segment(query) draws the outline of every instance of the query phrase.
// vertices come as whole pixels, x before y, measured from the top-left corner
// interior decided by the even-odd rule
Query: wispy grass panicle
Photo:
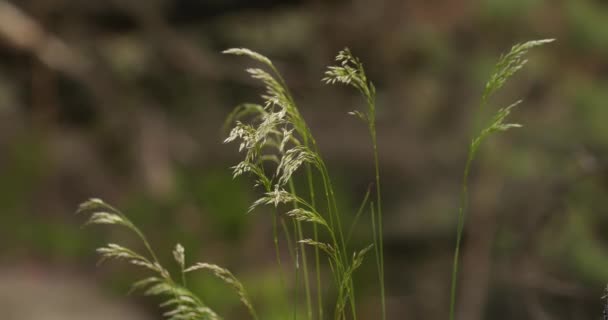
[[[453,263],[450,296],[449,320],[453,320],[455,316],[456,296],[459,263],[460,249],[465,223],[465,219],[468,208],[468,180],[472,163],[477,153],[482,142],[493,133],[505,131],[522,126],[519,124],[505,122],[513,109],[523,101],[519,100],[504,108],[499,108],[494,115],[473,137],[469,145],[467,159],[465,165],[461,188],[460,206],[458,213],[456,240]],[[530,49],[554,41],[553,39],[546,39],[542,40],[536,40],[514,45],[509,52],[501,56],[495,66],[493,72],[485,86],[480,102],[479,113],[482,114],[483,110],[489,102],[489,98],[502,87],[506,82],[511,77],[527,63],[525,56]]]
[[[278,178],[278,185],[286,185],[291,179],[294,173],[305,163],[309,163],[314,164],[316,168],[320,167],[316,164],[317,156],[310,150],[304,146],[296,146],[284,152],[279,164],[277,167],[277,171],[276,175]]]
[[[198,270],[207,270],[212,272],[215,276],[231,286],[235,289],[242,303],[245,305],[253,319],[258,319],[257,314],[242,283],[228,270],[219,266],[214,264],[204,263],[196,263],[196,264],[184,270],[184,272],[190,272]]]
[[[486,103],[490,97],[504,85],[506,81],[525,65],[528,61],[525,57],[529,50],[535,47],[543,45],[554,41],[556,39],[545,39],[541,40],[536,40],[514,45],[508,53],[501,56],[495,66],[494,71],[489,80],[486,84],[484,92],[482,96],[482,105]]]
[[[266,57],[258,53],[246,48],[231,48],[223,51],[222,53],[226,54],[241,55],[247,56],[251,58],[260,62],[261,62],[269,67],[274,68],[274,67],[271,61]]]
[[[167,311],[162,315],[169,320],[220,320],[221,318],[198,297],[187,288],[185,273],[202,268],[208,264],[198,263],[191,267],[186,267],[186,255],[184,247],[180,244],[176,245],[173,251],[173,258],[179,267],[181,278],[181,285],[176,281],[168,270],[160,262],[144,234],[121,212],[99,199],[92,199],[80,205],[77,213],[89,213],[90,217],[86,225],[95,224],[110,224],[126,226],[138,236],[148,251],[148,254],[143,254],[118,244],[111,243],[96,250],[101,257],[100,263],[107,260],[122,260],[156,275],[151,276],[138,281],[133,284],[130,291],[142,290],[145,295],[158,296],[164,299],[159,306]],[[221,275],[224,276],[223,280],[235,288],[241,300],[250,312],[252,318],[257,320],[257,316],[253,307],[246,294],[243,286],[229,271],[215,266],[217,270],[222,270]]]

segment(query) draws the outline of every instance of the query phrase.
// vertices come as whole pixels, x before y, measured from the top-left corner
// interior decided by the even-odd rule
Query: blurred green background
[[[238,102],[257,101],[260,87],[241,70],[252,62],[219,53],[228,47],[247,47],[269,56],[283,73],[319,143],[339,190],[340,208],[355,210],[373,176],[373,164],[365,126],[346,114],[363,103],[353,90],[325,86],[319,81],[337,51],[348,45],[361,59],[378,89],[378,135],[384,186],[386,265],[389,319],[447,319],[450,276],[460,182],[476,108],[485,83],[499,54],[516,42],[553,37],[558,41],[533,51],[529,63],[493,102],[500,107],[522,97],[524,101],[511,118],[525,127],[492,138],[482,148],[471,178],[471,208],[466,227],[457,319],[597,319],[601,316],[603,288],[608,280],[608,199],[608,3],[602,0],[554,1],[532,0],[338,1],[156,0],[138,1],[18,0],[0,2],[0,310],[2,319],[160,319],[155,300],[126,295],[130,282],[140,276],[136,269],[113,262],[97,268],[94,249],[108,241],[134,243],[129,235],[107,228],[81,228],[84,218],[73,215],[78,203],[95,196],[122,209],[146,232],[167,261],[176,241],[187,247],[190,262],[203,260],[228,267],[244,282],[264,319],[286,319],[291,313],[277,276],[272,239],[270,211],[245,212],[257,195],[248,179],[232,179],[229,167],[240,161],[235,145],[224,145],[223,120]],[[221,283],[207,276],[190,277],[194,289],[229,320],[246,317],[237,297]],[[379,302],[373,260],[369,258],[358,275],[360,319],[377,319]],[[365,220],[355,234],[357,244],[371,242]]]

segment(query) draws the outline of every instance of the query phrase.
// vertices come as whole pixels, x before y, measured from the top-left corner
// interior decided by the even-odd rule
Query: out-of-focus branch
[[[14,47],[29,53],[33,55],[49,68],[80,78],[84,77],[91,67],[91,63],[82,55],[68,46],[59,38],[45,31],[34,19],[12,4],[5,1],[0,1],[0,34],[4,40]]]
[[[41,24],[32,17],[16,6],[8,2],[0,0],[0,38],[9,46],[15,49],[28,54],[39,61],[43,65],[50,69],[65,75],[85,87],[94,97],[100,107],[109,107],[116,104],[117,96],[114,83],[107,74],[104,74],[94,61],[68,44],[59,37],[44,29]]]
[[[188,39],[174,30],[168,23],[163,15],[164,4],[163,1],[121,1],[113,0],[112,3],[118,7],[126,11],[137,23],[143,30],[146,38],[153,43],[159,52],[166,60],[170,64],[174,67],[185,72],[207,79],[215,80],[230,73],[219,71],[220,65],[212,55],[204,49],[193,44],[191,39]]]

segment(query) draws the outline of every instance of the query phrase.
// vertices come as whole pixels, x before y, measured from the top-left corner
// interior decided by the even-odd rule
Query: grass
[[[509,123],[504,123],[513,109],[523,101],[519,100],[506,107],[500,108],[488,122],[487,124],[477,131],[470,143],[461,186],[461,191],[460,204],[458,216],[456,242],[454,252],[450,297],[449,319],[453,320],[455,316],[457,282],[458,276],[460,250],[465,221],[465,216],[468,209],[468,181],[469,175],[473,161],[481,144],[486,138],[495,133],[509,130],[509,129],[521,127],[521,124]],[[527,63],[525,56],[529,50],[535,47],[554,41],[553,39],[546,39],[544,40],[531,41],[521,44],[514,45],[508,53],[500,57],[496,65],[494,71],[486,85],[482,95],[478,113],[479,116],[483,115],[491,97],[505,84],[507,80],[511,77]]]
[[[269,58],[248,49],[236,48],[223,51],[228,54],[250,57],[263,67],[246,69],[251,77],[261,82],[264,87],[261,103],[246,103],[237,107],[227,120],[227,126],[232,127],[226,143],[237,143],[239,152],[243,155],[242,161],[232,167],[234,178],[249,174],[255,181],[252,187],[260,189],[260,196],[251,206],[249,212],[266,205],[272,209],[273,239],[281,283],[286,293],[286,267],[293,267],[296,287],[293,297],[293,318],[297,319],[299,302],[304,300],[306,319],[325,319],[330,317],[336,320],[357,319],[356,287],[353,275],[363,263],[365,257],[373,251],[378,280],[380,303],[378,319],[387,319],[384,265],[382,197],[376,126],[376,88],[367,77],[362,62],[347,49],[340,51],[336,57],[336,65],[328,68],[322,81],[327,84],[342,84],[352,87],[360,93],[365,103],[363,110],[353,110],[350,114],[357,117],[367,126],[374,163],[375,179],[356,214],[340,210],[329,171],[315,140],[284,80]],[[185,249],[178,243],[172,253],[179,268],[179,275],[175,278],[161,263],[143,233],[120,211],[98,199],[91,199],[81,205],[78,211],[91,214],[87,224],[109,224],[125,227],[141,240],[145,254],[116,244],[109,244],[97,250],[103,259],[120,259],[147,270],[155,274],[135,283],[132,289],[142,289],[145,295],[164,296],[165,317],[172,320],[187,319],[221,319],[200,297],[188,290],[186,275],[197,270],[209,272],[233,288],[252,319],[258,319],[257,313],[244,287],[230,271],[219,266],[206,263],[186,264]],[[459,255],[468,201],[468,178],[474,158],[482,142],[493,133],[507,130],[520,125],[505,122],[510,112],[522,101],[518,101],[499,110],[471,141],[463,177],[450,295],[449,318],[454,319],[455,313]],[[527,62],[524,57],[528,50],[553,40],[539,40],[516,45],[500,58],[482,96],[479,111],[481,116],[495,92]],[[351,242],[351,233],[360,216],[366,212],[370,213],[372,238],[368,246],[356,249]],[[326,309],[322,272],[328,272],[333,280],[334,292],[330,309]],[[289,251],[289,261],[282,261],[280,248],[283,241]],[[345,226],[345,214],[354,215],[353,224]],[[330,270],[323,270],[321,263],[324,258]]]

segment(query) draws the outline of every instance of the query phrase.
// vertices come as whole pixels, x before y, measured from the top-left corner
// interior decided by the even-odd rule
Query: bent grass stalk
[[[247,124],[238,120],[225,142],[240,141],[239,151],[245,151],[245,159],[234,167],[235,177],[244,173],[251,173],[258,178],[257,184],[272,185],[273,190],[254,203],[254,207],[263,204],[272,204],[276,207],[282,203],[292,203],[293,210],[289,212],[298,221],[305,221],[313,223],[313,239],[306,239],[301,226],[296,223],[293,228],[300,244],[307,244],[315,247],[315,258],[320,250],[327,253],[332,271],[338,290],[338,296],[334,310],[334,319],[346,319],[345,306],[349,305],[350,314],[353,319],[357,318],[355,291],[352,274],[360,265],[365,254],[369,249],[356,252],[352,257],[348,256],[348,245],[345,239],[342,222],[343,218],[338,208],[333,185],[326,165],[321,156],[315,141],[282,78],[270,60],[263,56],[249,49],[228,49],[224,53],[247,56],[269,67],[271,74],[259,68],[250,68],[246,70],[255,79],[263,82],[266,92],[262,97],[264,101],[262,106],[251,109],[258,112]],[[314,205],[308,205],[304,211],[300,208],[305,202],[293,187],[294,173],[304,164],[310,199],[316,202],[312,176],[313,170],[320,176],[327,205],[325,214],[321,214]],[[265,157],[278,159],[278,164],[274,163],[277,171],[271,176],[265,174],[257,166],[263,166]],[[307,275],[306,266],[307,262],[303,261],[308,317],[312,318],[309,284],[310,279]],[[330,235],[331,244],[318,242],[319,225],[323,226],[322,230]],[[317,292],[320,293],[320,264],[316,257]],[[319,317],[323,317],[322,302],[319,298],[317,305]]]
[[[460,203],[458,214],[456,242],[455,246],[452,273],[450,296],[449,320],[454,320],[455,314],[456,296],[460,249],[464,229],[466,213],[468,209],[468,180],[471,166],[481,143],[489,136],[494,133],[505,131],[512,128],[522,127],[518,124],[504,122],[514,107],[521,103],[521,99],[504,108],[498,110],[488,124],[478,131],[470,143],[462,181]],[[495,66],[494,71],[486,85],[482,96],[479,108],[479,115],[482,115],[490,97],[504,85],[506,81],[525,65],[528,61],[525,57],[529,50],[535,47],[554,41],[554,39],[546,39],[542,40],[536,40],[514,45],[508,53],[501,56]]]
[[[185,250],[180,244],[176,245],[172,255],[179,266],[182,282],[178,284],[167,269],[162,266],[146,237],[123,213],[99,199],[90,199],[79,206],[77,213],[89,213],[90,217],[85,225],[97,224],[114,225],[125,227],[140,239],[147,251],[148,257],[124,246],[112,243],[97,249],[102,261],[113,259],[122,260],[157,275],[148,277],[134,283],[131,290],[144,290],[144,295],[162,296],[163,300],[160,307],[168,310],[162,315],[169,320],[217,320],[222,319],[198,297],[187,288],[186,279],[186,273],[198,270],[208,270],[233,288],[238,295],[240,300],[247,309],[252,319],[257,320],[257,314],[242,284],[228,270],[212,264],[204,263],[198,263],[186,268],[186,261]]]

